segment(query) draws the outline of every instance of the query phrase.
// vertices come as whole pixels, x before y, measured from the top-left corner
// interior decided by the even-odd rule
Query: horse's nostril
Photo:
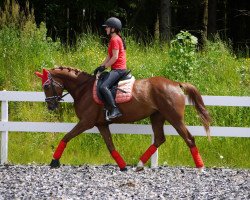
[[[50,106],[48,106],[48,110],[52,110],[54,109]]]
[[[55,107],[52,105],[48,105],[48,110],[54,110]]]
[[[53,104],[48,104],[48,110],[52,111],[56,109],[57,109],[58,105],[58,104],[51,103]]]

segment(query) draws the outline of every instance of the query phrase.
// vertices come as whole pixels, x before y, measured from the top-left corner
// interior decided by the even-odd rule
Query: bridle
[[[56,81],[52,78],[51,74],[49,72],[48,76],[48,80],[43,84],[43,88],[48,85],[52,88],[53,96],[49,97],[47,97],[45,98],[45,102],[50,103],[54,106],[52,107],[57,107],[58,103],[61,101],[63,101],[63,98],[68,94],[70,93],[67,93],[61,96],[59,96],[55,88],[56,84],[58,86],[64,90],[64,86],[60,83]]]

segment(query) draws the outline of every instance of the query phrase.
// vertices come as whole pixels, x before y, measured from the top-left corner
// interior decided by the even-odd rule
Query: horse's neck
[[[67,72],[69,73],[61,73],[60,76],[63,81],[63,84],[65,88],[71,95],[74,99],[75,101],[79,96],[79,94],[82,94],[81,90],[86,90],[86,87],[92,87],[90,83],[90,82],[93,78],[94,81],[94,77],[88,74],[83,72],[76,75],[72,72]]]

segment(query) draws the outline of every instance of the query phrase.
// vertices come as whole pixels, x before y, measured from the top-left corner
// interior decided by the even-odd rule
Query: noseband
[[[43,85],[44,88],[46,85],[50,85],[51,89],[52,87],[53,96],[49,97],[47,97],[45,98],[45,102],[49,103],[48,102],[55,104],[58,104],[59,101],[63,101],[63,97],[64,97],[68,94],[70,93],[67,93],[61,96],[59,96],[55,88],[55,85],[59,86],[59,87],[63,89],[61,90],[64,90],[64,86],[58,82],[53,79],[51,75],[51,74],[48,75],[48,79]]]

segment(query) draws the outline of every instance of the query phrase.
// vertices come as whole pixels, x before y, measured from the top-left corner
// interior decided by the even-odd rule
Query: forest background
[[[21,10],[25,11],[26,15],[28,13],[27,4],[29,9],[33,8],[36,23],[38,26],[41,22],[45,22],[48,32],[46,34],[54,40],[60,38],[62,42],[69,44],[74,44],[78,36],[83,33],[91,31],[95,33],[104,33],[101,26],[107,18],[114,16],[118,17],[123,22],[123,31],[135,38],[142,40],[146,43],[159,38],[163,41],[169,41],[182,30],[187,30],[193,35],[199,38],[199,42],[202,46],[206,39],[213,39],[215,35],[219,35],[222,40],[230,42],[235,50],[240,50],[249,55],[250,33],[249,35],[250,25],[250,5],[248,0],[242,0],[238,1],[232,0],[137,0],[78,0],[71,1],[65,0],[46,0],[42,1],[38,0],[17,0]],[[3,9],[6,4],[6,0],[0,0],[0,8]]]

